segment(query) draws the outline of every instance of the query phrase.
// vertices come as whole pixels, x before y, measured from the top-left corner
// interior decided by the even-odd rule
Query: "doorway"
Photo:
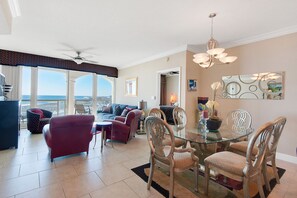
[[[180,68],[178,67],[179,68],[174,68],[166,70],[159,71],[157,72],[158,80],[158,91],[157,100],[159,104],[159,106],[171,106],[175,105],[176,106],[180,106]]]

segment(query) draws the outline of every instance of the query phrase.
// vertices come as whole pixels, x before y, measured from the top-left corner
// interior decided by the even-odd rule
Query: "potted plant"
[[[217,132],[219,128],[221,125],[222,121],[217,115],[217,108],[219,105],[219,104],[216,100],[216,94],[218,89],[222,87],[221,83],[219,82],[215,82],[211,84],[211,88],[213,92],[213,100],[209,100],[206,104],[207,107],[209,112],[209,118],[206,123],[207,127],[210,132]]]

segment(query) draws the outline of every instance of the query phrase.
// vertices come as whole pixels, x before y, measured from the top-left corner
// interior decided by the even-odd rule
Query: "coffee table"
[[[95,134],[95,141],[93,149],[94,148],[95,148],[96,143],[97,139],[97,134],[102,133],[101,136],[101,153],[103,150],[103,141],[105,146],[106,144],[106,128],[108,127],[112,127],[112,122],[102,121],[104,122],[94,122],[95,131],[94,129],[93,134],[94,136]],[[111,133],[114,131],[111,128]],[[112,146],[113,148],[113,143],[111,140]],[[112,138],[112,134],[111,135],[111,139]]]

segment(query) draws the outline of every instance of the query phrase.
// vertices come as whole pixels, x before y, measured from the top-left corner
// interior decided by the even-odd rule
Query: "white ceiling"
[[[91,60],[98,61],[98,64],[112,66],[119,68],[130,66],[153,58],[187,49],[206,49],[205,44],[210,37],[210,24],[209,13],[216,12],[217,16],[214,20],[214,38],[220,42],[221,46],[227,47],[241,44],[290,33],[297,32],[297,0],[250,0],[246,1],[230,0],[110,0],[19,0],[21,16],[13,19],[11,35],[0,35],[0,48],[10,50],[67,59],[68,57],[62,54],[76,55],[72,52],[67,50],[75,49],[85,51],[81,56],[93,54]]]

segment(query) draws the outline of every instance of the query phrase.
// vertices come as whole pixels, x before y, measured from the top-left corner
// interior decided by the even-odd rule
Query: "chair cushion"
[[[248,142],[246,141],[240,141],[242,142],[237,142],[230,145],[228,150],[232,152],[243,154],[246,154],[248,145]],[[258,148],[256,147],[254,147],[252,151],[252,155],[254,156],[257,155],[258,151]],[[237,152],[238,151],[240,152]]]
[[[175,140],[175,147],[179,147],[185,145],[186,142],[184,140],[177,138]],[[171,140],[169,135],[165,135],[165,139],[163,141],[163,145],[167,145],[171,146]]]
[[[227,151],[222,151],[224,152],[219,152],[209,156],[210,157],[205,158],[205,163],[208,163],[211,167],[215,168],[234,174],[238,176],[243,176],[243,170],[246,165],[246,157]]]
[[[42,110],[37,108],[33,109],[31,109],[32,112],[36,114],[39,114],[40,115],[40,119],[44,118],[44,115]]]
[[[173,158],[174,160],[174,168],[181,169],[186,169],[193,165],[195,162],[192,158],[190,153],[189,152],[177,153],[179,152],[174,152]],[[170,152],[171,147],[167,146],[165,146],[164,149],[165,156],[167,156]]]

